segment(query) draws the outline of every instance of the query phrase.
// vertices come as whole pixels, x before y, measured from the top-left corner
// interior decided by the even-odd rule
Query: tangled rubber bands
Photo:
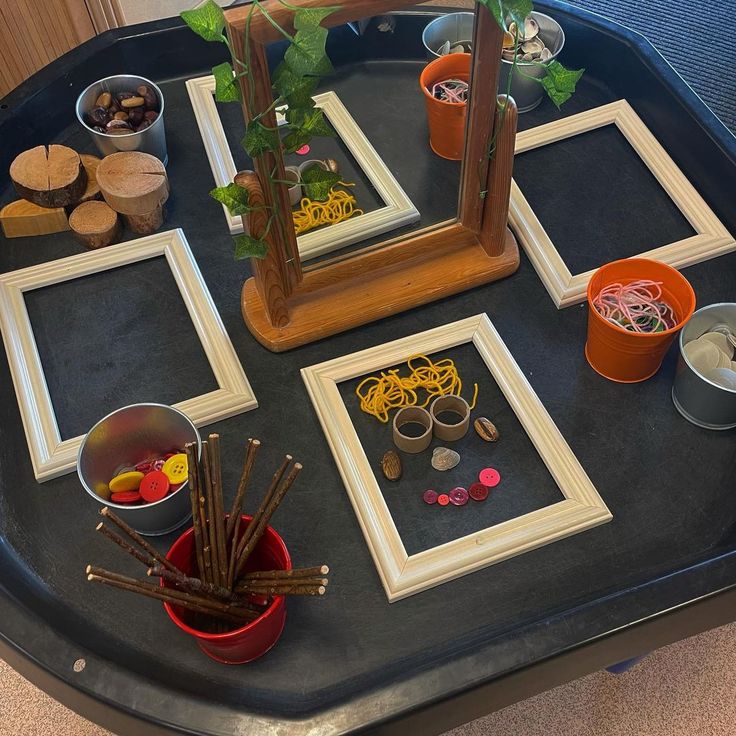
[[[433,97],[444,102],[457,103],[465,103],[468,101],[469,89],[469,84],[463,80],[457,79],[449,79],[434,84],[430,91]]]
[[[323,202],[312,200],[306,197],[301,200],[299,209],[292,211],[295,230],[297,235],[307,232],[323,225],[335,224],[359,214],[363,214],[362,210],[355,207],[357,203],[355,197],[347,191],[333,187],[330,191],[328,198]],[[340,186],[349,187],[355,184],[339,182]]]
[[[603,288],[593,300],[593,307],[608,321],[628,331],[643,333],[659,332],[676,327],[677,318],[671,306],[662,299],[661,283],[649,280],[638,280],[625,285],[618,283],[611,284]]]
[[[383,423],[388,423],[390,410],[417,405],[425,408],[437,396],[449,394],[461,395],[462,383],[454,362],[450,359],[444,359],[434,362],[426,355],[415,355],[408,359],[407,364],[411,372],[408,376],[400,377],[398,369],[381,372],[380,376],[370,376],[361,381],[356,389],[356,395],[360,398],[360,410],[375,417]],[[478,394],[478,385],[474,383],[474,392],[471,409],[475,408]],[[419,403],[418,390],[426,391],[426,397],[423,403]]]

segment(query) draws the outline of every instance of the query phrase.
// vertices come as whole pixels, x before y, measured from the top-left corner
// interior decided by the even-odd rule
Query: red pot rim
[[[467,106],[467,102],[450,102],[443,100],[439,100],[432,96],[424,82],[425,76],[430,69],[436,64],[444,60],[449,56],[461,56],[471,58],[473,54],[466,53],[458,54],[452,54],[440,57],[432,61],[424,68],[420,74],[420,87],[426,97],[431,100],[439,104],[460,107]]]
[[[271,605],[257,618],[240,628],[221,633],[204,632],[194,628],[185,623],[174,611],[171,603],[164,601],[163,605],[172,622],[185,632],[195,637],[206,641],[217,642],[231,638],[236,635],[246,633],[276,613],[285,600],[285,595],[278,595],[273,597]],[[271,536],[280,548],[286,560],[286,570],[292,569],[292,562],[287,548],[282,538],[273,527],[267,525],[265,533]],[[165,557],[169,559],[171,552],[183,543],[187,538],[192,536],[194,532],[193,526],[184,532],[175,540]],[[241,520],[251,522],[253,517],[249,515],[242,515]],[[162,577],[160,583],[161,587],[170,587]]]
[[[587,301],[589,308],[589,312],[595,320],[619,332],[637,339],[667,336],[678,332],[694,313],[696,305],[696,296],[691,284],[678,270],[667,264],[649,259],[637,258],[628,258],[609,262],[598,268],[588,282],[587,291]],[[605,319],[597,310],[593,304],[592,288],[595,275],[603,269],[609,266],[618,264],[624,262],[651,264],[655,264],[674,274],[683,281],[692,298],[692,302],[688,312],[677,323],[674,327],[660,332],[652,333],[640,333],[627,330]],[[599,292],[607,284],[604,284],[597,288]]]

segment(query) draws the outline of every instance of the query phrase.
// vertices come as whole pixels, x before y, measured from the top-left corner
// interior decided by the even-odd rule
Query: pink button
[[[482,470],[479,474],[479,482],[488,487],[495,487],[500,483],[501,477],[498,471],[493,468],[489,467]]]

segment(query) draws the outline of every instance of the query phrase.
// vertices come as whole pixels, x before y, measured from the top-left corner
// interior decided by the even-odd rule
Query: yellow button
[[[188,466],[186,454],[181,453],[174,455],[166,460],[162,468],[162,472],[167,476],[171,484],[177,484],[182,483],[188,479]]]
[[[144,475],[143,473],[136,471],[130,471],[119,474],[109,482],[109,489],[111,493],[131,491],[137,490]]]

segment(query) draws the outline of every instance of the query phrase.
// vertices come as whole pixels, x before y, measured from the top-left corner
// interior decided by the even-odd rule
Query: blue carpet
[[[567,0],[568,4],[597,13],[640,33],[647,38],[710,108],[732,131],[736,133],[736,0],[611,0]]]

